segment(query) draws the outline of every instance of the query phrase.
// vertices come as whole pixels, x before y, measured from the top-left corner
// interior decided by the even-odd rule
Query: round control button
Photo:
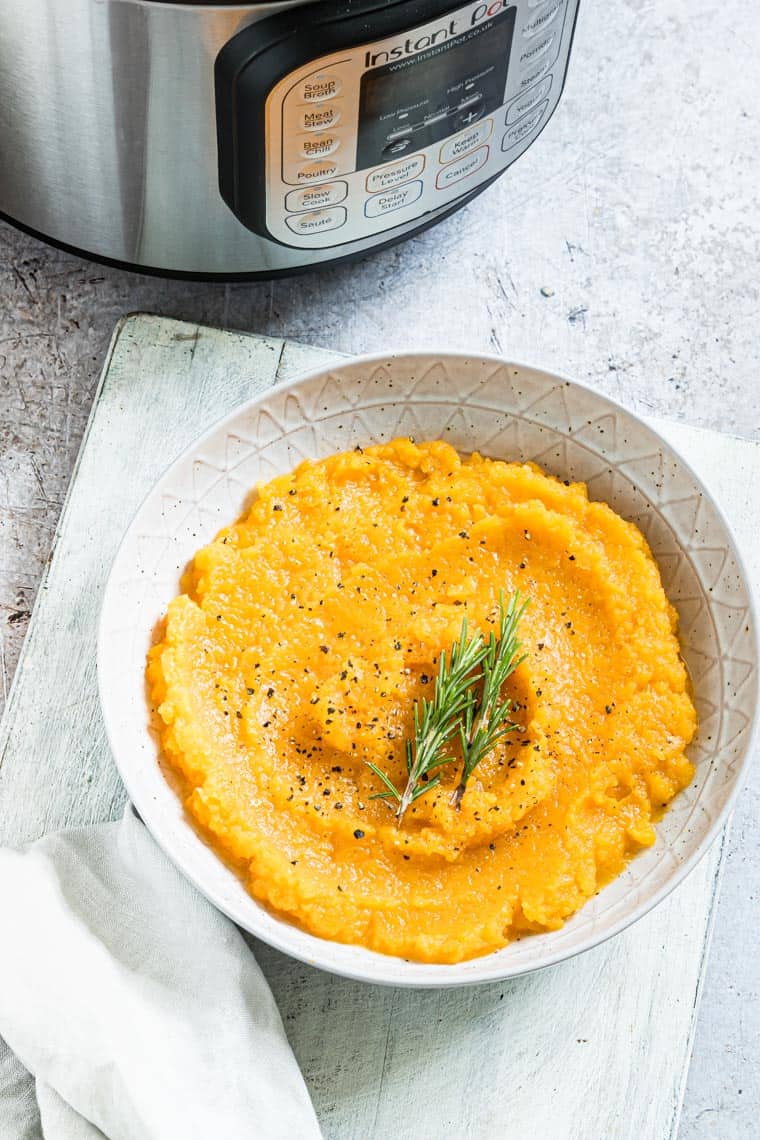
[[[297,90],[297,95],[305,103],[318,103],[335,98],[342,92],[343,85],[339,76],[333,73],[325,72],[317,72],[303,81]]]
[[[335,182],[321,183],[314,186],[292,190],[285,197],[285,209],[289,212],[293,212],[316,209],[334,205],[341,202],[347,197],[348,185],[344,180]]]
[[[338,106],[327,104],[328,105],[305,108],[300,112],[300,125],[302,129],[310,132],[324,130],[337,124],[341,116]]]
[[[329,209],[316,210],[308,213],[291,216],[285,219],[287,226],[296,234],[305,235],[322,232],[339,228],[346,223],[347,211],[343,206]]]
[[[412,142],[411,137],[403,137],[394,140],[384,147],[382,153],[385,156],[392,156],[403,153],[408,149]]]
[[[333,177],[338,171],[338,165],[336,161],[330,158],[309,163],[297,169],[295,173],[295,181],[299,183],[310,183]],[[288,177],[288,181],[292,180]]]
[[[336,135],[332,134],[316,135],[306,136],[301,140],[300,147],[300,151],[303,157],[310,158],[319,158],[326,157],[337,151],[340,145],[340,140]]]

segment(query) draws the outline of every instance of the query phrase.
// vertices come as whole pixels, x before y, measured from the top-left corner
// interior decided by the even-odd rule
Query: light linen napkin
[[[0,1138],[9,1140],[173,1140],[318,1140],[320,1132],[309,1097],[266,981],[240,932],[185,881],[157,846],[130,807],[121,822],[50,835],[20,851],[0,850],[0,1038],[0,1110]]]

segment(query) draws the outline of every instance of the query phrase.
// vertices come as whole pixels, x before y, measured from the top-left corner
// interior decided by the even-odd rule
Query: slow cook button
[[[544,102],[534,113],[521,120],[508,130],[504,135],[501,146],[502,151],[506,151],[511,148],[517,145],[534,130],[539,123],[547,106],[547,102]]]
[[[296,97],[305,103],[317,103],[333,99],[342,92],[342,81],[338,75],[327,72],[317,72],[307,77],[296,90]]]
[[[505,124],[510,125],[529,112],[548,95],[552,84],[552,76],[548,75],[539,84],[516,99],[508,109]]]
[[[301,235],[307,235],[336,229],[345,224],[347,217],[347,211],[343,206],[334,208],[317,210],[285,218],[287,226],[295,233]]]
[[[488,139],[493,128],[493,119],[484,120],[473,127],[451,138],[441,147],[439,157],[441,164],[447,163],[453,160],[464,156]]]
[[[413,203],[422,196],[423,182],[418,180],[389,191],[380,193],[368,199],[365,204],[364,211],[366,217],[373,218],[400,209]]]
[[[295,180],[299,183],[309,183],[332,177],[338,172],[338,163],[333,159],[324,159],[304,165],[297,170]],[[286,180],[291,181],[290,177]]]
[[[366,188],[369,193],[377,192],[393,188],[417,177],[423,172],[426,158],[422,155],[416,155],[378,168],[370,173],[366,179]]]
[[[335,182],[323,183],[302,189],[297,189],[288,193],[285,199],[285,207],[288,212],[293,212],[305,210],[312,210],[335,205],[346,198],[348,190],[348,184],[344,180]]]
[[[306,135],[301,139],[300,146],[300,151],[302,156],[308,158],[319,158],[326,157],[334,153],[340,147],[340,139],[334,134]]]
[[[489,145],[485,145],[466,157],[439,170],[436,180],[436,188],[441,190],[469,176],[477,171],[487,162],[489,155]]]
[[[324,106],[306,107],[300,113],[300,125],[302,129],[310,132],[325,130],[337,124],[340,119],[340,109],[334,105],[328,104]]]

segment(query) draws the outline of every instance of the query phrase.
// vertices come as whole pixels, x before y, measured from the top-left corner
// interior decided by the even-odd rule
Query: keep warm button
[[[461,160],[450,164],[439,170],[436,180],[436,188],[440,190],[444,189],[455,183],[468,177],[484,166],[488,159],[490,150],[488,145],[484,145]]]

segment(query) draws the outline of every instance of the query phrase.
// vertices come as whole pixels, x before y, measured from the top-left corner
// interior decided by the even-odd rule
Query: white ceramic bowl
[[[116,763],[132,800],[149,829],[171,859],[211,901],[243,928],[288,954],[329,971],[372,982],[416,986],[456,985],[502,979],[555,963],[594,946],[642,916],[684,878],[714,839],[737,793],[750,747],[757,696],[757,645],[752,601],[741,562],[722,514],[692,471],[652,429],[611,401],[560,376],[498,359],[460,356],[400,355],[355,359],[276,388],[226,417],[178,458],[150,492],[124,537],[107,584],[99,631],[98,672],[105,723]],[[319,458],[354,446],[409,435],[422,439],[442,437],[464,453],[477,449],[490,457],[535,461],[559,477],[586,481],[591,497],[601,499],[642,528],[659,563],[666,591],[680,613],[683,650],[694,682],[701,728],[690,753],[698,773],[659,825],[657,844],[634,859],[627,870],[559,930],[524,939],[490,955],[456,965],[424,965],[317,938],[264,910],[195,832],[158,768],[156,740],[149,730],[144,678],[145,658],[156,622],[178,588],[181,571],[195,551],[240,514],[251,487],[291,468],[304,458]]]

